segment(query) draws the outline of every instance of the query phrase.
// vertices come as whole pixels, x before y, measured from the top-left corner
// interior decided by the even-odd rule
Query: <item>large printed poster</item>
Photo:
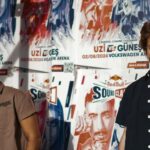
[[[92,66],[106,68],[110,68],[115,67],[116,63],[118,67],[126,68],[128,63],[130,63],[131,59],[134,61],[145,61],[146,59],[145,55],[139,46],[139,42],[140,30],[142,26],[145,21],[150,19],[149,16],[150,11],[149,5],[150,7],[150,0],[143,1],[139,0],[81,0],[78,6],[76,4],[75,10],[78,10],[77,20],[78,24],[78,29],[76,33],[76,40],[74,48],[76,55],[75,64],[87,66]],[[81,7],[79,8],[76,7]]]
[[[48,53],[48,49],[50,44],[51,38],[51,32],[49,28],[48,30],[47,24],[48,16],[52,15],[51,14],[51,2],[48,0],[30,0],[26,1],[22,0],[4,0],[0,1],[1,10],[0,17],[0,64],[1,68],[7,67],[15,65],[19,67],[19,66],[27,68],[30,68],[38,70],[45,70],[49,68],[47,67],[41,69],[41,67],[37,66],[36,65],[37,62],[44,66],[48,60],[47,61]]]
[[[17,28],[19,28],[17,23],[16,23],[18,19],[17,13],[18,9],[16,9],[16,0],[1,0],[0,3],[0,37],[0,66],[2,69],[2,65],[4,67],[12,65],[13,61],[11,57],[13,51],[19,40],[17,34],[18,33]]]
[[[74,0],[56,0],[58,1],[52,0],[52,7],[51,16],[48,17],[48,29],[51,28],[52,34],[52,38],[51,42],[53,46],[54,45],[62,51],[65,51],[63,52],[71,56],[69,57],[74,57],[73,50],[74,37],[72,29],[74,22],[74,15],[73,4]]]
[[[51,36],[51,31],[48,27],[48,23],[47,22],[48,18],[51,14],[51,2],[48,0],[31,0],[25,1],[27,0],[21,0],[20,3],[22,7],[21,15],[19,20],[20,26],[20,31],[19,33],[20,37],[20,41],[18,46],[16,55],[18,55],[19,59],[15,62],[15,66],[20,67],[28,68],[36,70],[45,71],[49,70],[51,68],[48,68],[49,64],[49,60],[48,59],[50,54]]]
[[[143,51],[139,46],[140,30],[144,22],[150,19],[150,0],[0,0],[0,69],[0,81],[3,81],[6,85],[29,91],[32,97],[36,110],[38,116],[39,126],[42,138],[42,150],[118,150],[118,145],[123,133],[123,128],[115,123],[117,112],[124,92],[127,86],[145,74],[149,68],[149,63]],[[104,68],[102,69],[90,69],[90,67],[97,68]]]
[[[127,86],[139,78],[144,74],[145,74],[145,70],[136,70],[132,69],[122,70],[108,70],[98,69],[100,70],[92,69],[78,69],[77,72],[77,77],[73,94],[72,95],[72,102],[70,108],[70,118],[72,125],[71,133],[73,137],[70,138],[70,143],[72,143],[74,150],[85,150],[89,149],[94,150],[98,149],[99,150],[110,150],[113,140],[113,145],[115,145],[114,134],[114,126],[116,117],[120,102],[122,98],[124,92]],[[67,150],[71,149],[71,144],[70,144]]]
[[[71,101],[71,96],[74,80],[74,78],[72,74],[68,74],[61,72],[52,74],[51,91],[51,97],[48,104],[48,119],[45,126],[45,132],[42,140],[43,142],[43,150],[55,149],[58,150],[66,150],[68,146],[71,129],[71,124],[69,118],[69,110]]]
[[[69,118],[70,107],[71,101],[71,96],[73,88],[74,82],[74,66],[72,61],[68,53],[62,48],[64,47],[56,47],[54,44],[51,49],[53,52],[50,58],[52,67],[51,68],[52,72],[51,73],[51,83],[50,94],[51,96],[49,100],[48,109],[48,119],[46,123],[44,135],[42,140],[43,142],[43,150],[55,149],[56,150],[66,150],[68,146],[71,129],[71,124]]]

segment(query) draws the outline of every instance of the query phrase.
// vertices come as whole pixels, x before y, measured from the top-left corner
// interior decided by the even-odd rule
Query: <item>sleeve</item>
[[[35,109],[34,105],[32,101],[32,98],[29,93],[25,93],[21,91],[18,90],[15,94],[14,99],[15,107],[17,116],[19,120],[20,121],[21,121],[26,118],[31,116],[32,115],[36,112]]]
[[[117,116],[116,121],[116,123],[122,126],[127,127],[127,120],[130,110],[131,104],[131,100],[130,96],[131,90],[128,86],[127,89],[126,89],[122,99],[120,103],[120,105]]]

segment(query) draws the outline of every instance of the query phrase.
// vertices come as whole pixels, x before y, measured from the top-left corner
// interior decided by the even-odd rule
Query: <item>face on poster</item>
[[[112,91],[108,94],[112,94],[109,99],[105,94],[107,94],[103,91],[107,89],[103,88],[102,91],[99,91],[102,87],[95,85],[93,85],[90,91],[86,94],[82,100],[83,101],[84,105],[83,114],[79,114],[80,110],[78,111],[78,115],[76,117],[76,122],[74,134],[75,137],[78,137],[77,144],[77,149],[81,149],[84,150],[88,148],[92,149],[93,150],[97,149],[106,150],[109,148],[111,137],[115,119],[115,99],[110,98],[112,97],[114,96],[114,92]],[[80,102],[80,106],[81,104],[82,102]],[[78,108],[75,109],[79,109],[79,107]]]
[[[72,130],[74,145],[74,149],[81,149],[79,148],[85,149],[90,148],[94,150],[98,147],[102,149],[108,149],[111,147],[112,139],[114,139],[113,135],[114,129],[115,120],[116,116],[119,106],[121,100],[124,92],[127,86],[145,74],[147,70],[136,69],[118,70],[94,69],[77,69],[77,75],[75,85],[72,96],[71,111],[71,116]],[[95,135],[95,131],[97,131],[96,133]],[[118,132],[117,135],[118,137]]]
[[[77,123],[75,131],[75,135],[79,137],[77,149],[81,149],[84,150],[88,148],[92,149],[96,149],[107,150],[109,147],[113,127],[115,118],[115,105],[114,100],[112,100],[105,102],[102,103],[98,102],[93,103],[90,97],[86,98],[88,97],[86,95],[85,102],[85,111],[83,116],[80,116],[78,120],[77,119]]]
[[[114,92],[110,89],[109,89],[111,94],[107,97],[103,92],[103,97],[100,89],[106,90],[105,85],[101,83],[103,85],[102,86],[95,84],[91,83],[93,82],[98,83],[97,81],[102,77],[102,70],[100,71],[88,69],[79,69],[77,72],[77,79],[75,85],[75,94],[72,95],[72,103],[75,107],[74,114],[72,120],[72,131],[74,142],[74,149],[80,149],[84,150],[89,148],[93,150],[98,148],[98,147],[102,149],[108,149],[110,143],[113,126],[115,118],[115,107]],[[102,80],[105,81],[105,79]]]

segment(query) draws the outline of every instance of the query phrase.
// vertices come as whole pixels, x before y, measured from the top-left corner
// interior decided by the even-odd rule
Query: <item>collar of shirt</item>
[[[2,90],[3,90],[4,85],[0,80],[0,94],[2,94]]]

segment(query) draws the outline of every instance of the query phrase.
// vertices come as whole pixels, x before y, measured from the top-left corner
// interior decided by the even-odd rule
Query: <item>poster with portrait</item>
[[[16,55],[20,57],[19,58],[15,64],[15,66],[27,68],[44,71],[48,70],[48,58],[50,49],[51,39],[51,31],[47,26],[48,16],[51,15],[51,2],[48,0],[31,0],[25,1],[27,0],[21,0],[19,5],[22,5],[22,12],[20,18],[20,33],[19,31],[20,37],[20,42],[17,48],[17,52]],[[36,64],[38,63],[39,65]]]
[[[90,66],[106,68],[114,68],[116,63],[120,67],[126,68],[127,64],[131,59],[137,61],[146,61],[146,57],[145,57],[144,53],[139,46],[140,30],[142,26],[145,21],[150,19],[149,16],[149,9],[150,1],[132,0],[82,0],[80,5],[80,10],[78,9],[78,13],[77,17],[78,22],[78,31],[76,33],[76,37],[74,49],[76,56],[75,64],[87,66]]]
[[[74,90],[72,96],[72,102],[70,108],[70,117],[72,128],[71,133],[73,137],[70,137],[70,141],[68,149],[72,148],[76,150],[83,150],[90,149],[94,150],[98,148],[101,150],[105,149],[106,150],[110,150],[113,137],[115,121],[120,102],[122,98],[124,92],[127,86],[139,78],[144,74],[145,74],[145,70],[136,70],[138,71],[127,69],[129,70],[120,70],[90,69],[77,69],[77,75]]]

